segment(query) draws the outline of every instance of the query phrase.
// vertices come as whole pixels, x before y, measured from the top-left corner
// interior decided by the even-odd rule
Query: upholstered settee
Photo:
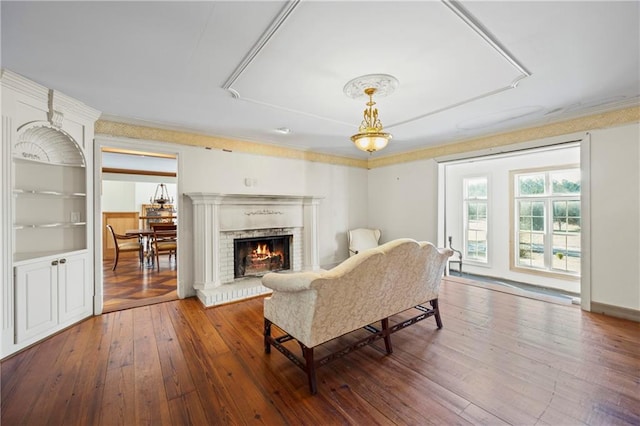
[[[434,315],[438,328],[442,327],[438,304],[438,291],[447,258],[453,253],[450,249],[439,249],[429,242],[419,242],[409,239],[399,239],[359,253],[328,271],[288,273],[269,273],[262,278],[263,285],[273,290],[272,295],[264,300],[264,336],[265,352],[269,353],[272,345],[307,373],[311,394],[317,393],[315,369],[342,356],[353,350],[383,338],[387,353],[392,353],[390,335],[403,328]],[[314,347],[361,328],[371,331],[366,338],[321,359],[314,359]],[[416,307],[418,315],[390,325],[389,317]],[[297,340],[302,350],[302,358],[290,351],[283,343],[293,339]],[[272,335],[272,323],[284,333],[277,337]]]

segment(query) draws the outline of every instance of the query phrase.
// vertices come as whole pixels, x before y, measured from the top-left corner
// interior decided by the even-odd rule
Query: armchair
[[[349,257],[353,256],[364,250],[374,248],[378,246],[381,233],[379,229],[373,229],[357,228],[359,229],[349,230],[347,234],[349,249]]]

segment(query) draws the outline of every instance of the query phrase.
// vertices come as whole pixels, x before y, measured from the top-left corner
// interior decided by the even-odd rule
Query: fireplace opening
[[[283,235],[281,236],[274,236],[234,239],[234,278],[239,278],[249,276],[261,276],[269,272],[272,272],[290,269],[290,248],[292,240],[292,235]]]

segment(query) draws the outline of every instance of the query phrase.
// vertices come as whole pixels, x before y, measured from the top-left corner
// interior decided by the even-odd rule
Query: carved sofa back
[[[377,321],[437,298],[441,279],[447,258],[452,254],[451,249],[439,249],[429,242],[420,242],[410,239],[398,239],[360,253],[346,260],[334,268],[327,271],[292,273],[270,273],[262,278],[263,285],[274,290],[273,294],[264,300],[264,317],[308,347],[312,347]]]

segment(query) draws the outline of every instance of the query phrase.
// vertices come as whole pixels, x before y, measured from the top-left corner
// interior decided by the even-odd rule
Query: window
[[[475,177],[463,179],[464,191],[464,224],[465,228],[464,233],[464,253],[465,259],[484,263],[488,263],[488,244],[487,237],[488,211],[487,207],[488,181],[487,177]]]
[[[581,254],[580,241],[581,237],[580,172],[578,168],[512,172],[515,189],[514,193],[515,231],[514,259],[516,268],[525,268],[562,274],[579,275]]]

